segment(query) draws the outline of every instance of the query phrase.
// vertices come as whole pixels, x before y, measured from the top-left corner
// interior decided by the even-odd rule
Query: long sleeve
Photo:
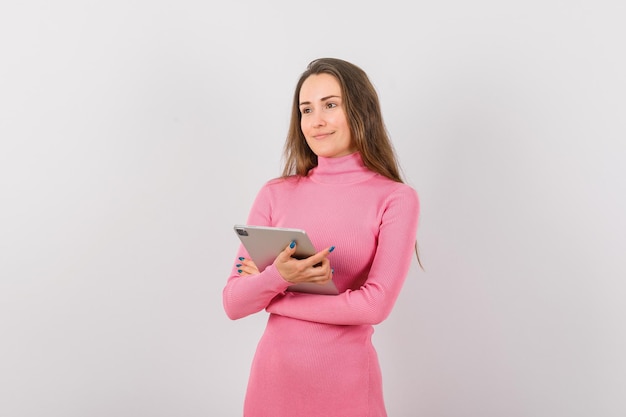
[[[243,277],[238,274],[236,264],[239,257],[249,257],[244,247],[240,245],[237,255],[233,263],[233,267],[222,294],[224,308],[228,317],[233,320],[245,317],[263,310],[276,295],[284,293],[289,285],[282,277],[273,265],[268,266],[264,271],[257,275]],[[248,217],[248,224],[263,225],[270,225],[270,201],[267,195],[267,188],[263,187],[257,196]]]
[[[288,284],[280,275],[272,264],[261,273],[253,276],[239,277],[235,267],[223,291],[223,302],[226,313],[229,318],[235,320],[263,310],[275,296],[284,292],[287,288]],[[246,254],[243,250],[239,254]]]
[[[290,292],[275,298],[266,309],[271,313],[298,319],[330,324],[345,325],[377,324],[387,318],[390,313],[402,287],[409,269],[414,253],[419,211],[419,201],[414,190],[408,187],[397,189],[389,198],[382,217],[374,259],[366,281],[359,289],[346,291],[338,296],[331,296],[295,293]]]

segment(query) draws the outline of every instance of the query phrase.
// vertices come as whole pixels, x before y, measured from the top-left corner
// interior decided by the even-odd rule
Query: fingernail
[[[246,260],[244,259],[246,258],[242,257],[237,258],[241,261]]]
[[[293,240],[290,244],[290,248],[294,249],[292,248],[294,248],[296,244],[295,240]]]
[[[333,252],[333,251],[335,248],[335,246],[331,246],[329,249],[329,252]]]
[[[242,270],[240,269],[239,268],[238,273],[242,273]]]
[[[331,274],[334,274],[334,268],[331,268]]]
[[[241,264],[236,264],[236,267],[240,267],[243,265]]]

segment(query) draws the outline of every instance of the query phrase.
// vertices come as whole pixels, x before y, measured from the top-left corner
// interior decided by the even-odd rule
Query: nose
[[[314,113],[312,118],[311,121],[313,127],[320,127],[325,125],[326,123],[324,118],[322,112],[318,112]]]

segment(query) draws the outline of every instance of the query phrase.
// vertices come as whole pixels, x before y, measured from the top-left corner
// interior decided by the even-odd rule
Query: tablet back
[[[262,271],[274,261],[277,255],[285,249],[292,241],[296,240],[296,253],[293,257],[300,258],[304,258],[312,255],[317,252],[315,248],[304,230],[297,229],[244,225],[235,225],[234,228],[236,233],[260,271]]]
[[[283,251],[292,241],[296,240],[296,249],[295,258],[306,258],[316,253],[317,251],[305,231],[300,229],[245,225],[235,225],[234,229],[240,240],[257,266],[259,271],[263,271],[267,266],[271,265],[279,253]],[[295,284],[289,287],[288,290],[295,291],[333,295],[339,294],[334,282],[330,281],[329,283],[322,285],[311,283],[307,283]]]

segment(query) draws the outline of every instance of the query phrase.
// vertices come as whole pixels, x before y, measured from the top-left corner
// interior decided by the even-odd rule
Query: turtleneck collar
[[[360,153],[356,152],[345,156],[333,158],[318,157],[318,165],[309,171],[308,177],[315,182],[329,184],[349,184],[364,181],[376,175],[376,173],[368,169],[363,163]]]

